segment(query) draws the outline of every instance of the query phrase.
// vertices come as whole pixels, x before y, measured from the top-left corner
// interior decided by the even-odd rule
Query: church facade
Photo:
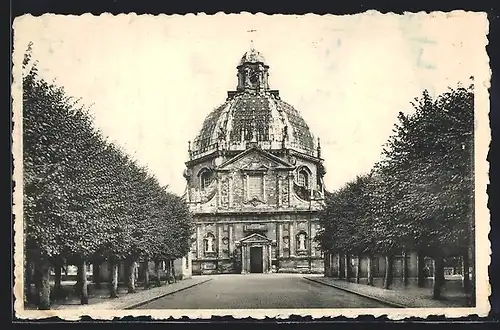
[[[235,91],[229,91],[225,102],[210,113],[206,118],[199,133],[189,147],[189,157],[184,174],[187,182],[185,198],[193,214],[196,229],[192,239],[191,253],[193,274],[292,272],[300,273],[324,273],[323,253],[313,239],[319,229],[318,212],[323,208],[324,192],[323,177],[325,173],[319,140],[315,140],[307,125],[297,110],[280,98],[279,91],[269,88],[269,67],[261,54],[253,48],[244,54],[237,68],[237,86]]]

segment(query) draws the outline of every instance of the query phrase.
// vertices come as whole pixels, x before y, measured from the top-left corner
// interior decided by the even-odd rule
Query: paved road
[[[255,274],[241,275],[219,275],[211,276],[212,280],[189,289],[172,294],[139,307],[141,309],[241,309],[250,308],[254,309],[279,308],[366,308],[388,307],[375,301],[304,279],[302,276],[290,274]]]

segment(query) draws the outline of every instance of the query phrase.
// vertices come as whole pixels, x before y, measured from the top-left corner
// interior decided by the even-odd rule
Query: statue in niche
[[[206,252],[210,252],[208,253],[214,252],[213,248],[214,238],[211,234],[207,236],[206,241]]]
[[[262,64],[259,64],[258,66],[259,78],[260,78],[259,80],[261,84],[263,84],[265,80],[265,69]]]
[[[251,69],[247,67],[244,69],[245,87],[251,87],[251,82],[250,77]]]
[[[284,248],[288,248],[289,246],[289,239],[286,235],[284,238],[283,236],[283,244]]]
[[[304,233],[302,233],[298,235],[298,241],[299,247],[298,245],[298,250],[306,250],[305,244],[306,236]]]

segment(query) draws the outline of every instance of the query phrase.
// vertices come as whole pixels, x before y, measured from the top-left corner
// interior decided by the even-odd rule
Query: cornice
[[[257,210],[233,211],[226,211],[206,212],[200,211],[202,212],[190,211],[195,216],[224,216],[245,215],[250,215],[254,216],[263,215],[286,215],[291,214],[289,215],[300,214],[313,214],[318,213],[322,210],[307,210],[261,210],[257,211]]]

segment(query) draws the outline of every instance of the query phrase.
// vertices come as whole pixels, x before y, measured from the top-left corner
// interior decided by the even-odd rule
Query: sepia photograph
[[[490,75],[487,47],[488,21],[485,13],[463,11],[395,14],[372,11],[351,15],[190,14],[186,15],[25,15],[14,19],[13,120],[15,267],[15,313],[19,319],[39,319],[48,317],[110,319],[127,316],[210,318],[216,315],[243,317],[335,316],[384,315],[394,318],[409,317],[487,315],[489,308],[489,216],[486,191],[489,167],[486,157],[490,139],[488,90]]]

